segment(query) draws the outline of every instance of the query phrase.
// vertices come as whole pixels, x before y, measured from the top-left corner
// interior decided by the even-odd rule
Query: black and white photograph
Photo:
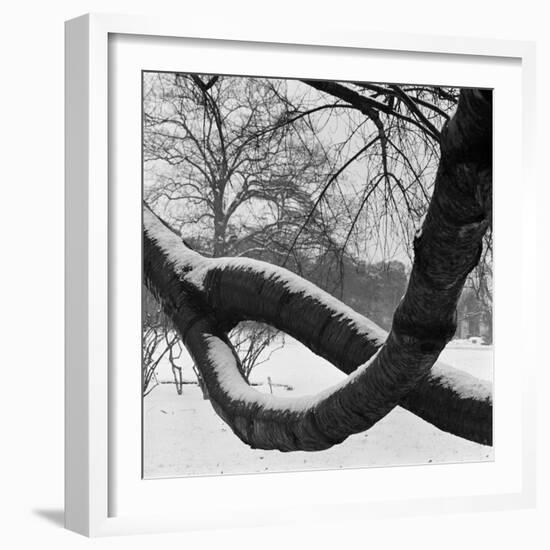
[[[144,479],[191,476],[493,461],[492,214],[492,90],[417,84],[356,82],[146,71],[142,72],[143,283],[142,296],[142,463]]]
[[[3,72],[3,276],[2,511],[4,548],[102,549],[163,550],[339,550],[373,546],[385,550],[539,549],[549,547],[550,487],[550,409],[547,341],[550,330],[550,215],[546,151],[550,149],[550,39],[544,3],[526,0],[516,10],[497,0],[361,2],[214,0],[207,2],[105,0],[44,2],[26,0],[7,4],[2,20]]]

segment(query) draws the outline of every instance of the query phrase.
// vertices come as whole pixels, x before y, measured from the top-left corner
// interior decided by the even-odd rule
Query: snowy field
[[[438,429],[405,410],[398,407],[367,432],[351,436],[341,444],[325,451],[282,453],[278,451],[253,450],[240,441],[214,412],[208,401],[204,401],[198,385],[184,384],[182,396],[178,395],[173,384],[160,384],[144,399],[143,462],[145,478],[289,471],[458,462],[487,461],[493,459],[493,449],[453,436]],[[252,380],[258,391],[270,392],[267,377],[271,377],[273,394],[292,396],[313,394],[338,382],[345,376],[330,364],[287,336],[285,347],[275,353],[268,362],[253,369]],[[492,381],[493,373],[493,351],[491,346],[450,343],[441,355],[441,359],[455,368],[463,369],[477,377]],[[178,364],[183,367],[183,380],[194,380],[190,359],[182,354]],[[173,379],[169,363],[163,362],[158,369],[159,380],[169,381]],[[291,386],[290,390],[275,384]]]

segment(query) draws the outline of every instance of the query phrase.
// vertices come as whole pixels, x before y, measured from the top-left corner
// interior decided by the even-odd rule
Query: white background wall
[[[416,548],[544,548],[550,541],[546,525],[550,516],[548,406],[544,395],[539,395],[539,502],[537,510],[376,521],[303,527],[124,538],[89,541],[61,529],[63,498],[63,21],[89,11],[168,14],[183,18],[220,17],[232,25],[285,25],[288,21],[380,30],[538,40],[538,135],[539,167],[540,311],[538,332],[541,343],[549,325],[542,312],[549,302],[544,274],[548,269],[547,246],[548,224],[543,205],[548,199],[548,177],[543,170],[550,146],[546,131],[549,109],[543,98],[550,97],[550,36],[543,1],[527,0],[515,3],[475,0],[461,0],[455,3],[432,0],[378,2],[278,0],[274,2],[209,0],[204,2],[158,0],[44,1],[21,0],[4,3],[0,23],[0,77],[1,239],[1,304],[0,471],[0,544],[5,548],[42,546],[48,548],[78,548],[93,544],[102,548],[123,547],[144,548],[161,545],[165,548],[331,548],[335,547]],[[539,393],[548,379],[547,359],[539,365]]]

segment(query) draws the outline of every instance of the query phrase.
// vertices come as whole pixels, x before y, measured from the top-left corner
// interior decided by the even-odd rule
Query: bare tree
[[[298,231],[305,212],[313,209],[311,197],[330,169],[326,153],[312,137],[316,129],[297,106],[304,107],[304,101],[294,96],[295,104],[290,105],[285,81],[272,81],[265,79],[231,79],[216,76],[149,73],[144,77],[144,155],[146,171],[145,196],[147,203],[200,251],[210,256],[241,255],[281,263],[289,249],[289,243]],[[230,338],[243,358],[243,372],[247,378],[254,365],[274,341],[275,330],[251,324],[231,332]],[[335,223],[330,226],[320,212],[314,212],[299,245],[302,249],[334,247],[331,236]],[[298,264],[303,255],[297,248],[293,251],[294,265]]]
[[[239,356],[242,373],[245,379],[250,383],[250,376],[253,368],[262,364],[270,360],[274,352],[284,347],[284,335],[277,330],[270,326],[255,322],[241,322],[230,332],[229,337]]]
[[[142,323],[142,388],[143,396],[148,395],[158,384],[157,369],[162,360],[167,356],[172,365],[174,365],[174,347],[180,347],[180,341],[179,337],[175,331],[171,330],[171,324],[169,320],[158,306],[151,307],[152,302],[151,297],[147,291],[145,297],[145,305]]]
[[[158,73],[148,73],[144,80],[144,125],[145,199],[153,210],[162,212],[167,221],[188,238],[200,235],[194,242],[202,253],[217,257],[228,254],[263,253],[271,238],[284,240],[284,228],[297,226],[303,215],[311,206],[311,197],[330,168],[327,164],[326,155],[312,137],[315,131],[303,115],[292,116],[297,108],[280,99],[287,94],[285,81]]]
[[[455,114],[436,135],[421,116],[397,115],[393,106],[390,114],[409,123],[411,132],[422,131],[438,142],[440,153],[432,194],[422,227],[414,241],[414,261],[406,293],[396,311],[389,334],[310,283],[277,266],[244,258],[207,258],[190,249],[146,206],[144,212],[144,268],[147,284],[161,300],[206,383],[214,409],[243,441],[256,448],[276,448],[284,451],[325,449],[344,440],[349,435],[369,428],[399,404],[447,431],[485,444],[492,442],[492,399],[490,385],[435,362],[456,329],[456,305],[469,273],[480,260],[483,238],[491,222],[492,156],[492,92],[474,89],[461,91]],[[312,400],[282,400],[256,393],[243,378],[237,355],[227,337],[227,331],[242,320],[260,320],[288,333],[350,375],[345,382]],[[346,87],[334,89],[312,81],[312,85],[347,102],[376,124],[376,116],[389,110],[385,105]],[[389,170],[382,165],[382,179],[392,181]]]

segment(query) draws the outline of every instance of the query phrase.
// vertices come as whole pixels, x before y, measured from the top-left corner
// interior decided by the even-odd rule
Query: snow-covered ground
[[[144,474],[146,478],[287,471],[311,469],[324,469],[493,460],[493,448],[470,442],[441,431],[399,406],[367,432],[352,436],[341,444],[325,451],[282,453],[278,451],[253,450],[240,441],[214,412],[208,401],[204,401],[197,385],[183,385],[183,395],[178,395],[173,384],[160,384],[144,399]],[[315,393],[343,380],[344,375],[323,359],[315,355],[299,343],[287,337],[285,347],[273,354],[270,360],[253,371],[252,382],[262,384],[256,387],[257,391],[270,392],[267,377],[271,378],[274,394],[299,396]],[[493,351],[491,346],[450,343],[442,354],[441,359],[452,366],[465,370],[477,377],[492,381],[493,373]],[[183,380],[194,380],[190,359],[182,354],[179,364],[183,367]],[[162,362],[158,369],[159,380],[174,380],[168,362]],[[291,386],[291,390],[276,384]]]

